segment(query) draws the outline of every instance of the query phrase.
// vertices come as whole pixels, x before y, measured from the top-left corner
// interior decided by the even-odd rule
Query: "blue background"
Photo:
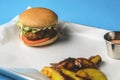
[[[23,11],[29,6],[34,7],[45,7],[51,9],[57,13],[59,17],[59,21],[60,20],[71,22],[77,23],[90,26],[95,27],[101,28],[109,30],[120,30],[120,0],[0,0],[0,24],[3,24],[9,21],[14,17],[19,14]]]

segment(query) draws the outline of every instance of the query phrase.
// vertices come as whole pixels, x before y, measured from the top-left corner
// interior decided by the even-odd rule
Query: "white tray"
[[[116,60],[109,58],[107,54],[105,40],[104,42],[103,35],[108,31],[106,30],[95,28],[90,27],[77,24],[59,21],[59,23],[58,25],[60,30],[64,32],[61,33],[64,35],[61,35],[58,41],[51,45],[43,47],[30,47],[26,46],[19,42],[18,36],[19,32],[19,31],[16,26],[16,21],[15,23],[13,19],[12,24],[11,22],[1,26],[0,29],[1,34],[0,35],[0,65],[1,67],[24,68],[33,68],[39,70],[43,67],[48,65],[51,63],[58,62],[66,58],[71,57],[76,57],[74,58],[83,57],[88,58],[88,57],[96,55],[100,55],[102,58],[104,62],[101,66],[100,69],[105,73],[108,78],[108,80],[119,80],[120,78],[119,73],[120,75],[120,67],[119,60]],[[5,36],[2,36],[3,35]]]

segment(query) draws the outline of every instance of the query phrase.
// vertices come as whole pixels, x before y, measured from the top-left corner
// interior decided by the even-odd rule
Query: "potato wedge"
[[[65,75],[70,77],[74,80],[85,80],[81,78],[76,76],[75,72],[65,69],[62,69],[62,73]]]
[[[90,80],[88,73],[81,69],[80,70],[76,72],[76,76],[78,76],[86,80]]]
[[[98,55],[94,56],[91,56],[89,59],[89,60],[98,66],[100,65],[98,64],[100,64],[102,60],[100,56]]]
[[[61,74],[53,68],[49,67],[44,67],[41,71],[43,74],[49,78],[51,79],[49,80],[64,80],[63,76],[59,75]]]
[[[108,80],[104,73],[97,69],[91,68],[86,68],[82,70],[85,71],[88,75],[90,80]],[[75,74],[80,76],[82,75],[78,73],[83,72],[80,70]],[[87,78],[87,77],[86,76],[86,78]]]
[[[75,61],[76,66],[79,66],[79,69],[90,68],[97,68],[96,64],[95,64],[89,60],[85,58],[77,58]]]
[[[49,78],[53,77],[52,76],[52,69],[50,67],[46,66],[41,70],[42,73]]]

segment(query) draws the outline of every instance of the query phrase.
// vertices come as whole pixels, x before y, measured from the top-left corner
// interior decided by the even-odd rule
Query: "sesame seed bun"
[[[35,28],[48,27],[49,27],[57,23],[58,21],[58,15],[57,17],[56,13],[49,9],[45,8],[33,8],[29,9],[23,12],[19,17],[19,22],[24,26]]]

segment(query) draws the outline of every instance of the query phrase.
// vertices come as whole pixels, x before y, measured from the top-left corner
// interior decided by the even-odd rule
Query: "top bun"
[[[45,27],[49,27],[57,23],[58,21],[58,17],[56,13],[49,9],[45,8],[31,8],[27,10],[22,13],[19,18],[19,22],[23,25],[29,27],[38,28]]]

